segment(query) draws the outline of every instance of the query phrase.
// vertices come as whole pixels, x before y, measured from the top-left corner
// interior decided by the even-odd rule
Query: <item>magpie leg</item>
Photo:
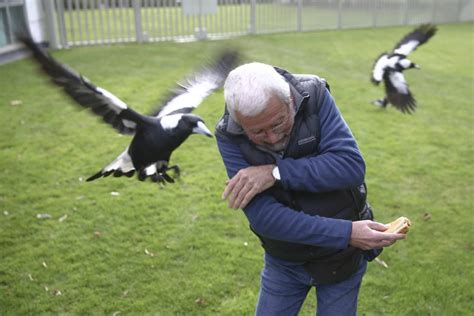
[[[151,176],[152,181],[159,184],[160,186],[160,188],[164,188],[165,184],[166,186],[166,181],[167,181],[165,177],[164,178],[162,173],[156,173]]]
[[[143,170],[140,170],[137,174],[139,180],[141,181],[145,181],[146,177],[147,177],[145,169],[141,169]]]
[[[161,175],[165,181],[170,182],[168,183],[173,183],[175,182],[174,179],[167,174],[166,171],[163,171],[162,170]]]
[[[387,104],[388,104],[388,100],[387,97],[383,97],[385,98],[376,99],[378,100],[373,101],[373,104],[379,107],[386,108]]]
[[[175,171],[174,172],[175,177],[179,177],[180,175],[180,169],[178,165],[172,165],[174,166],[170,166],[165,169],[165,171],[171,170]]]
[[[388,98],[385,96],[382,101],[382,107],[385,108],[387,107],[388,103]]]

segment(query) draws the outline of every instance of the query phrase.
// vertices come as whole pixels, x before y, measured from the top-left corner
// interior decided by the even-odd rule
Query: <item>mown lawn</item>
[[[0,66],[0,253],[0,315],[87,314],[158,315],[252,315],[257,296],[263,252],[240,211],[230,211],[220,199],[226,176],[214,139],[192,136],[172,157],[172,162],[179,164],[183,172],[178,183],[161,188],[153,183],[124,178],[109,178],[87,183],[82,180],[96,172],[123,150],[129,141],[85,111],[78,110],[62,92],[49,84],[29,59]],[[319,74],[330,82],[336,101],[357,139],[366,160],[369,195],[379,221],[386,222],[404,214],[413,220],[413,228],[407,240],[385,250],[381,256],[389,268],[371,262],[362,286],[359,315],[467,315],[474,309],[473,167],[473,24],[439,25],[439,32],[429,43],[412,54],[411,59],[421,65],[422,71],[408,71],[406,76],[420,106],[412,117],[388,108],[384,112],[369,103],[382,94],[382,88],[372,86],[368,80],[373,60],[384,50],[389,50],[412,27],[405,27],[265,35],[222,41],[76,48],[52,53],[55,57],[87,76],[95,83],[115,93],[139,111],[149,112],[174,81],[178,80],[223,46],[236,46],[245,51],[246,59],[273,63],[294,72]],[[207,99],[197,111],[212,127],[223,111],[222,91]],[[314,289],[303,308],[301,315],[314,315]],[[36,214],[50,214],[52,219],[39,219]]]

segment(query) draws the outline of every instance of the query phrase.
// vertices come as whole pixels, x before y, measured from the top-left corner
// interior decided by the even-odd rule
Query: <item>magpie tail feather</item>
[[[102,170],[100,171],[86,179],[87,182],[90,182],[102,177],[103,175]]]

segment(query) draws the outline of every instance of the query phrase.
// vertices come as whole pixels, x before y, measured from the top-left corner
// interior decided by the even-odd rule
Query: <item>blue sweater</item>
[[[320,125],[321,131],[318,155],[296,159],[290,158],[282,158],[277,163],[280,173],[282,186],[286,189],[314,192],[322,192],[346,188],[358,185],[364,181],[365,171],[365,164],[356,142],[348,126],[342,117],[330,93],[326,90],[325,96],[320,109]],[[253,230],[260,235],[273,239],[316,246],[343,249],[348,246],[352,229],[351,221],[308,215],[302,212],[296,212],[276,200],[268,191],[259,194],[245,207],[244,211]],[[250,166],[237,145],[217,135],[217,143],[229,178],[233,177],[239,170]]]

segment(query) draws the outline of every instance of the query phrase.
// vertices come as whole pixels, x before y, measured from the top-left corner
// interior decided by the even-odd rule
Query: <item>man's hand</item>
[[[272,174],[273,165],[263,165],[259,166],[253,166],[242,169],[231,179],[227,180],[225,189],[222,195],[222,199],[228,199],[228,203],[229,207],[234,209],[243,208],[249,203],[256,194],[260,193],[274,185],[275,180]]]
[[[349,243],[353,246],[365,250],[376,249],[390,246],[398,240],[403,239],[407,236],[405,234],[389,233],[383,233],[387,228],[387,226],[383,224],[368,220],[364,220],[362,221],[356,221],[352,222],[352,231],[351,238]]]

